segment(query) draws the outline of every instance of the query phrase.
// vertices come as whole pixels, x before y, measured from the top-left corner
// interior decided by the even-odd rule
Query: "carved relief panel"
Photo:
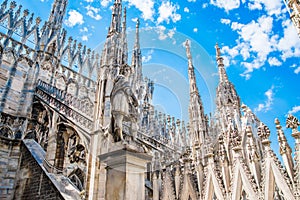
[[[87,97],[88,92],[86,87],[83,86],[79,88],[79,92],[78,95],[79,99],[84,99],[82,98]]]
[[[73,82],[72,82],[68,84],[67,89],[67,93],[71,94],[71,95],[75,96],[77,92],[77,85]]]
[[[55,87],[63,91],[66,89],[66,82],[64,77],[62,76],[58,76],[58,78],[56,80]]]

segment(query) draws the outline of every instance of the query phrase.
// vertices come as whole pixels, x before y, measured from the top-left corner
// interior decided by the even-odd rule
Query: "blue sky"
[[[300,78],[300,40],[289,18],[288,12],[282,0],[166,0],[124,0],[124,4],[127,8],[127,15],[129,50],[133,47],[135,22],[138,17],[141,21],[141,42],[144,64],[144,74],[156,82],[155,94],[153,102],[159,109],[187,121],[188,88],[187,71],[187,63],[183,42],[187,39],[191,39],[192,52],[200,94],[204,103],[206,113],[212,112],[214,108],[215,89],[218,83],[217,70],[215,59],[215,51],[214,47],[217,41],[221,48],[229,79],[234,83],[243,103],[250,107],[257,115],[263,121],[269,126],[272,132],[272,141],[276,139],[274,120],[277,116],[284,127],[287,113],[291,113],[298,117],[300,116],[300,92],[299,88]],[[100,51],[107,34],[107,29],[110,23],[112,0],[69,0],[64,26],[69,35],[91,48]],[[23,8],[27,8],[45,21],[48,17],[53,0],[17,0],[17,4],[22,4]],[[291,143],[290,130],[285,130]]]

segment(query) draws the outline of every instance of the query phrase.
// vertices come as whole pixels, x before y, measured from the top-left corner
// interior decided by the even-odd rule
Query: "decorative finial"
[[[186,52],[188,59],[191,59],[191,54],[190,45],[190,41],[188,40],[186,40],[185,45],[186,48]]]
[[[287,140],[280,124],[280,122],[277,117],[275,120],[275,121],[277,132],[279,145],[280,147],[280,154],[282,155],[288,151],[291,152],[291,149],[287,142]]]
[[[215,46],[216,52],[216,56],[217,58],[221,56],[220,48],[219,47],[217,42]]]
[[[269,138],[270,134],[270,130],[269,129],[266,125],[261,122],[259,127],[258,128],[258,135],[261,139],[262,140],[262,144],[270,144]]]
[[[232,147],[237,148],[237,149],[241,147],[240,146],[242,141],[242,139],[237,129],[238,128],[232,128],[234,129],[230,130],[231,139],[231,143]]]
[[[136,28],[139,28],[140,22],[139,17],[136,22]]]
[[[300,123],[297,118],[290,114],[289,114],[287,119],[286,120],[286,126],[287,128],[291,128],[292,130],[292,134],[294,134],[298,132],[298,128],[300,125]]]

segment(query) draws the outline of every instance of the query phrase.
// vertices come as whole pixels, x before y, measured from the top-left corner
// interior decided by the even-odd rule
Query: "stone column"
[[[152,157],[150,155],[133,151],[127,148],[114,151],[104,154],[100,155],[100,161],[107,164],[107,171],[106,192],[105,199],[114,200],[141,200],[145,199],[145,179],[146,163],[151,161]]]

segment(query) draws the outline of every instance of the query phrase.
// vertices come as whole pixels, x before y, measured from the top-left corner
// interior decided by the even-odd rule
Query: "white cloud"
[[[101,6],[103,6],[105,8],[108,6],[111,1],[112,0],[101,0],[100,2]]]
[[[281,66],[282,65],[282,61],[281,63],[277,58],[273,57],[270,57],[268,60],[270,66]]]
[[[164,40],[168,37],[167,34],[165,34],[166,27],[162,26],[157,26],[157,32],[159,36],[159,40]]]
[[[86,14],[92,18],[96,20],[100,20],[102,17],[98,14],[100,10],[99,8],[96,8],[92,6],[89,5],[85,7],[87,9],[87,13]]]
[[[193,32],[197,33],[198,32],[198,28],[194,28],[193,31]]]
[[[295,28],[290,20],[291,19],[288,19],[282,23],[282,26],[284,30],[284,34],[282,38],[280,38],[280,39],[277,46],[278,50],[281,51],[281,57],[284,62],[287,58],[294,57],[300,57],[300,41]]]
[[[268,63],[272,66],[279,66],[289,58],[296,58],[300,57],[300,41],[295,28],[290,19],[286,19],[282,21],[282,32],[279,32],[275,29],[278,24],[278,17],[270,15],[276,15],[277,9],[281,3],[274,3],[278,6],[271,7],[267,1],[259,0],[252,0],[251,3],[255,2],[262,6],[262,9],[267,6],[269,14],[263,15],[257,19],[245,24],[237,22],[230,22],[226,19],[221,19],[221,23],[226,24],[231,27],[232,31],[238,34],[238,38],[235,46],[229,47],[228,46],[221,48],[229,60],[228,65],[234,63],[235,59],[242,56],[243,60],[239,63],[246,69],[241,75],[247,79],[251,78],[251,73],[255,70],[260,68]],[[300,69],[294,69],[295,74],[300,73]],[[277,54],[276,58],[272,56]]]
[[[273,23],[273,18],[264,16],[263,16],[259,18],[257,22],[253,21],[246,25],[245,25],[240,29],[239,33],[241,38],[244,42],[248,42],[250,45],[251,51],[257,53],[258,57],[258,59],[263,60],[265,60],[268,54],[272,51],[273,45],[270,37],[270,33],[272,29]]]
[[[86,27],[84,27],[80,29],[80,32],[88,32],[88,28]]]
[[[65,24],[70,27],[72,27],[78,24],[80,25],[84,23],[83,16],[82,14],[75,10],[70,10],[68,13],[68,17],[65,21]]]
[[[235,31],[241,29],[244,25],[237,22],[232,22],[231,27],[231,29]]]
[[[86,35],[84,35],[81,37],[82,41],[88,41],[88,36]]]
[[[153,20],[153,16],[155,12],[154,7],[154,1],[152,0],[128,0],[129,4],[129,6],[134,6],[142,12],[142,18],[145,20]]]
[[[146,55],[142,57],[142,59],[143,63],[147,63],[148,62],[152,59],[152,55],[154,52],[154,50],[152,49],[149,51],[148,51]]]
[[[250,79],[251,75],[250,73],[254,71],[256,69],[258,69],[262,67],[264,63],[264,62],[261,61],[257,59],[255,61],[254,59],[251,63],[251,61],[247,62],[243,62],[241,63],[246,69],[246,71],[239,75],[241,75],[241,76],[246,78],[246,80]]]
[[[220,20],[222,24],[230,24],[231,22],[231,20],[229,19],[225,19],[223,18]]]
[[[258,105],[258,107],[253,111],[257,112],[261,112],[259,111],[266,112],[270,110],[272,105],[273,105],[274,97],[274,86],[271,87],[271,88],[264,93],[267,98],[265,102]]]
[[[299,112],[300,110],[300,106],[295,106],[291,109],[293,110],[288,111],[289,114],[294,114]]]
[[[249,10],[262,10],[266,11],[269,16],[274,15],[278,16],[284,12],[285,11],[281,9],[283,4],[282,5],[282,0],[249,0],[247,5]],[[247,1],[243,0],[210,0],[210,4],[211,4],[218,7],[223,9],[227,12],[229,12],[229,11],[240,7],[240,5],[245,3]]]
[[[196,0],[186,0],[189,2],[196,2]]]
[[[133,18],[130,20],[136,23],[138,20],[138,18]]]
[[[208,7],[208,3],[203,3],[202,6],[203,10],[204,9]]]
[[[262,10],[262,4],[258,3],[260,2],[254,1],[256,2],[248,3],[248,8],[251,10],[257,10],[255,9],[259,10]]]
[[[160,40],[164,40],[168,38],[172,39],[174,34],[175,34],[176,28],[175,28],[168,30],[167,30],[165,26],[160,25],[156,27],[156,31],[158,35],[158,39]]]
[[[188,7],[185,7],[184,10],[184,12],[189,13],[190,11]]]
[[[261,68],[268,60],[268,55],[272,52],[277,50],[279,36],[273,33],[273,18],[270,16],[263,15],[255,21],[253,19],[249,24],[244,24],[236,22],[231,22],[231,30],[236,31],[239,36],[237,41],[237,45],[231,48],[227,47],[223,49],[226,54],[229,55],[232,60],[238,56],[242,56],[243,60],[241,63],[246,69],[241,75],[248,79],[252,76],[250,74],[253,70]],[[274,66],[279,64],[276,60],[272,59],[270,61]]]
[[[84,1],[92,3],[90,2],[94,2],[94,0],[84,0]]]
[[[300,67],[297,67],[294,71],[295,74],[299,74],[300,70]]]
[[[175,12],[180,8],[179,5],[175,5],[169,1],[163,1],[161,5],[158,10],[159,12],[159,16],[157,20],[158,25],[164,21],[167,23],[171,22],[169,21],[172,20],[174,22],[176,22],[180,20],[181,19],[181,15]]]
[[[227,12],[234,9],[239,8],[240,4],[240,0],[210,0],[210,4],[211,4],[218,7],[223,9]]]
[[[221,48],[221,52],[225,52],[231,56],[232,57],[237,57],[235,56],[239,55],[239,50],[237,48],[233,48],[231,49],[227,46],[225,46]]]
[[[169,38],[173,38],[174,34],[175,34],[176,28],[173,28],[172,30],[171,28],[167,34]]]
[[[248,7],[251,10],[260,10],[264,9],[270,16],[274,14],[274,15],[279,16],[277,15],[282,14],[282,8],[281,10],[283,3],[282,5],[282,0],[271,0],[273,1],[267,0],[249,0]]]

